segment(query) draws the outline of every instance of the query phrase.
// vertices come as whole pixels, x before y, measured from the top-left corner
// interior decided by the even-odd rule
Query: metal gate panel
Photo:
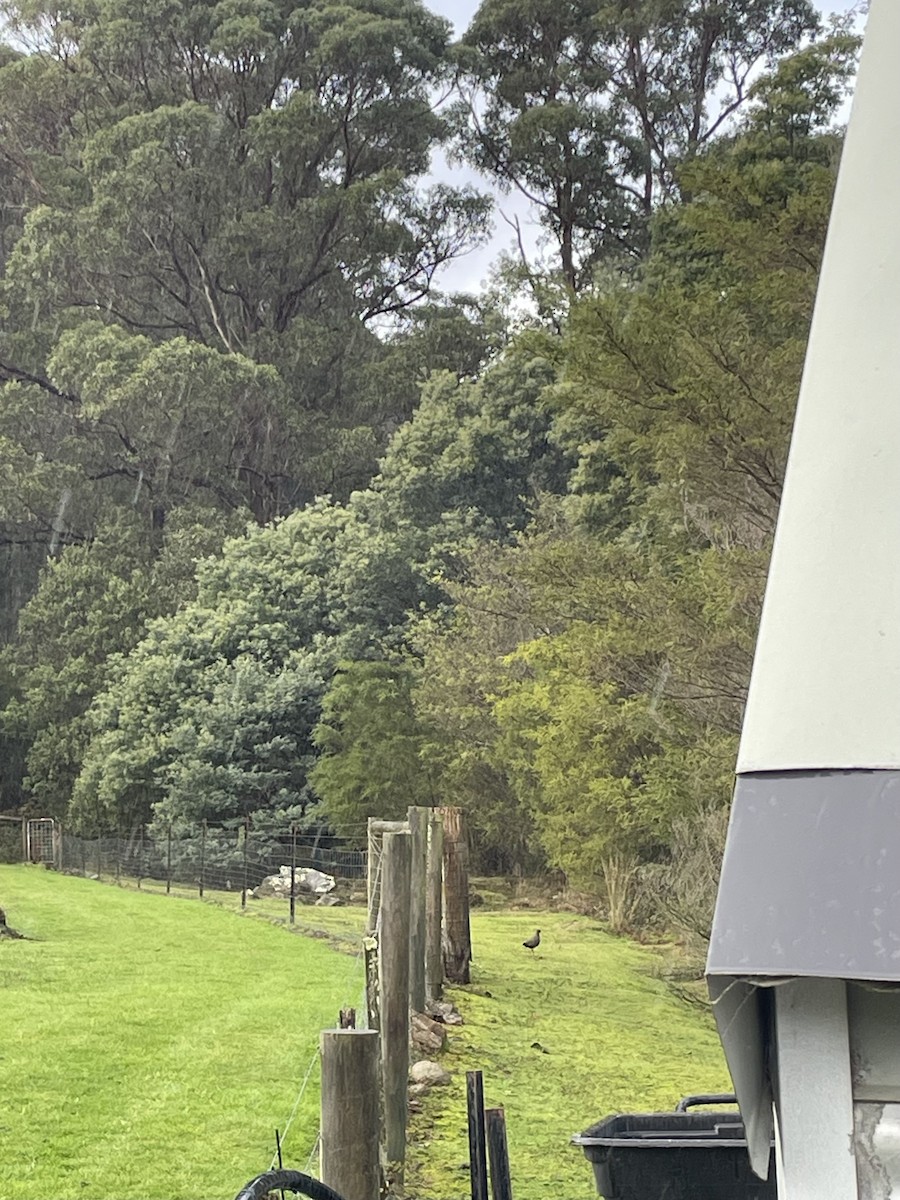
[[[27,820],[27,856],[29,862],[38,864],[47,863],[51,865],[55,865],[55,822],[49,818]]]

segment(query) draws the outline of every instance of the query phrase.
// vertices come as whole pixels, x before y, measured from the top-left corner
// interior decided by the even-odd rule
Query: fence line
[[[316,894],[316,886],[326,886],[315,872],[364,889],[367,870],[367,853],[344,838],[301,831],[291,827],[256,829],[248,822],[233,826],[214,826],[203,823],[193,827],[136,829],[129,833],[86,838],[64,830],[59,838],[59,869],[95,878],[134,879],[139,887],[147,885],[194,890],[202,897],[207,890],[240,893],[242,904],[269,876],[281,876],[279,893],[285,898]]]
[[[25,854],[25,823],[24,818],[0,814],[0,863],[13,863],[23,861]]]
[[[243,903],[268,876],[282,876],[287,886],[281,894],[286,901],[290,899],[290,922],[294,922],[294,892],[303,897],[304,871],[333,876],[336,883],[356,885],[364,897],[367,874],[367,851],[353,847],[350,839],[298,830],[295,826],[256,829],[246,821],[238,825],[213,826],[203,823],[191,828],[136,829],[127,837],[121,834],[87,838],[63,831],[58,840],[58,868],[90,877],[135,881],[139,887],[183,891],[189,888],[201,898],[205,892],[224,891],[240,894]],[[279,1133],[281,1148],[288,1142],[299,1107],[321,1064],[318,1039],[306,1066],[289,1114]],[[363,945],[361,939],[347,978],[345,999],[363,1003]],[[307,1161],[311,1163],[317,1153],[321,1135],[317,1125]],[[277,1151],[269,1169],[277,1164]]]
[[[290,899],[290,920],[294,919],[294,898],[298,894],[329,896],[338,881],[357,887],[368,899],[367,935],[361,940],[347,985],[361,987],[365,967],[365,994],[360,998],[379,1035],[370,1087],[379,1094],[369,1099],[366,1129],[382,1111],[381,1163],[362,1163],[374,1178],[386,1164],[401,1182],[406,1154],[410,1004],[419,1012],[425,1010],[426,980],[430,999],[440,995],[443,969],[430,979],[425,960],[433,954],[424,932],[441,931],[433,919],[429,926],[427,894],[444,888],[448,900],[446,915],[463,909],[468,936],[468,882],[464,864],[447,880],[448,840],[432,838],[431,824],[439,818],[443,830],[450,817],[462,828],[462,813],[456,808],[441,809],[439,817],[424,809],[410,808],[407,822],[369,821],[366,851],[350,839],[300,829],[295,825],[255,827],[249,820],[214,826],[208,824],[138,827],[130,831],[87,838],[56,828],[52,842],[53,865],[65,871],[122,882],[123,877],[171,891],[221,891],[240,894],[242,906],[252,894]],[[323,1176],[335,1169],[334,1146],[341,1143],[346,1097],[330,1095],[307,1161],[308,1168],[320,1144]],[[283,1130],[276,1131],[276,1160],[287,1139],[324,1049],[344,1042],[327,1036],[310,1056]],[[331,1092],[349,1087],[358,1101],[359,1083],[329,1061]],[[422,929],[411,937],[411,912],[414,898],[420,910]],[[411,966],[421,977],[416,988],[410,989]],[[372,1032],[359,1031],[360,1046],[372,1038]],[[259,889],[267,877],[275,877],[272,889]],[[471,954],[467,935],[464,957],[466,969]],[[380,832],[386,838],[383,847],[374,833]],[[365,1200],[377,1200],[376,1189]],[[421,835],[414,839],[412,825]]]
[[[352,1000],[354,1009],[364,998],[363,957],[363,948],[361,944],[353,959],[353,963],[344,992],[344,1003],[341,1008],[349,1008]],[[281,1148],[283,1148],[303,1097],[315,1069],[320,1062],[320,1047],[317,1041],[289,1116],[283,1128],[279,1130]],[[318,1128],[304,1170],[309,1173],[310,1165],[318,1150],[322,1132]],[[278,1161],[277,1149],[268,1169],[273,1171]]]

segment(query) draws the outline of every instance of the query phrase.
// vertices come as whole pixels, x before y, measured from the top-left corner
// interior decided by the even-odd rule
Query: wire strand
[[[308,1065],[304,1078],[287,1122],[281,1134],[281,1143],[283,1148],[290,1128],[294,1120],[315,1066],[319,1057],[319,1050],[317,1046]],[[276,1152],[272,1159],[269,1170],[273,1170],[277,1162],[278,1156]]]
[[[287,1139],[288,1132],[295,1118],[320,1053],[317,1046],[307,1068],[307,1069],[287,1122],[281,1132],[281,1144],[283,1149]],[[345,990],[345,1000],[353,1000],[353,993],[359,988],[358,978],[360,971],[364,964],[364,951],[365,947],[363,938],[353,960]],[[316,1135],[314,1147],[311,1153],[309,1162],[315,1153],[320,1143],[321,1131],[319,1130]],[[274,1169],[278,1157],[276,1152],[268,1169]]]

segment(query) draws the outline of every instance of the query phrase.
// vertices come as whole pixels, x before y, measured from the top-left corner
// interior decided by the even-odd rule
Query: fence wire
[[[64,831],[59,839],[60,869],[98,879],[131,883],[143,888],[183,894],[188,890],[201,897],[208,893],[238,893],[245,902],[259,889],[261,895],[272,894],[261,886],[272,876],[282,881],[282,895],[289,899],[291,868],[294,872],[296,898],[315,899],[314,887],[323,885],[319,876],[331,876],[336,883],[365,899],[368,855],[352,839],[288,828],[255,829],[248,822],[230,826],[197,825],[186,829],[136,829],[129,833],[87,838]],[[304,1096],[315,1081],[320,1049],[316,1043],[307,1064],[294,1101],[280,1134],[282,1147],[287,1141]],[[361,944],[351,964],[346,987],[348,1001],[363,990],[363,948]],[[306,1167],[314,1173],[320,1135],[317,1129]],[[362,826],[359,839],[364,842],[366,828]],[[270,1170],[277,1166],[277,1154],[273,1157]]]
[[[63,829],[58,832],[55,867],[66,872],[103,880],[126,882],[147,889],[181,894],[236,893],[243,903],[255,896],[279,894],[290,899],[290,873],[295,877],[295,899],[317,899],[316,888],[330,887],[320,876],[328,876],[364,902],[366,897],[368,856],[365,825],[343,837],[285,827],[254,828],[249,821],[216,826],[203,823],[188,827],[136,828],[128,832],[86,838]],[[347,1001],[355,1003],[365,1026],[364,946],[362,938],[347,979]],[[304,1095],[313,1081],[319,1061],[319,1045],[314,1046],[290,1112],[279,1134],[284,1147]],[[21,860],[22,826],[18,820],[0,824],[0,847],[12,862]],[[378,841],[374,847],[374,887],[379,890],[381,871],[381,847]],[[320,1131],[316,1132],[306,1165],[306,1171],[315,1173],[314,1161],[320,1145]],[[272,876],[280,880],[280,894],[263,886]],[[332,892],[324,891],[324,903]],[[293,920],[294,902],[289,908]],[[277,1153],[270,1167],[277,1165]]]
[[[24,819],[17,817],[0,815],[0,863],[8,864],[21,862],[24,855]]]
[[[239,893],[243,900],[256,893],[290,895],[290,872],[294,871],[296,897],[316,896],[328,884],[313,873],[317,872],[364,893],[367,870],[367,851],[354,845],[351,839],[281,828],[256,829],[250,824],[231,826],[198,825],[186,828],[160,830],[136,829],[129,833],[86,838],[64,830],[60,839],[60,870],[102,879],[128,879],[146,887],[195,891],[202,897],[207,891]],[[267,879],[280,876],[280,891],[273,892],[262,886]]]

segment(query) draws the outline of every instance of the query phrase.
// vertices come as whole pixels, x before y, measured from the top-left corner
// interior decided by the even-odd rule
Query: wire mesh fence
[[[292,918],[296,901],[326,899],[337,890],[366,892],[367,853],[348,840],[320,832],[301,831],[294,827],[257,829],[248,822],[227,826],[215,826],[202,823],[192,827],[139,829],[87,839],[64,830],[60,839],[60,869],[90,877],[132,882],[141,887],[181,892],[190,891],[201,897],[212,892],[239,894],[243,906],[249,897],[276,896],[289,901]]]
[[[24,818],[0,815],[0,863],[9,864],[22,861],[26,854],[25,841],[25,823]]]

